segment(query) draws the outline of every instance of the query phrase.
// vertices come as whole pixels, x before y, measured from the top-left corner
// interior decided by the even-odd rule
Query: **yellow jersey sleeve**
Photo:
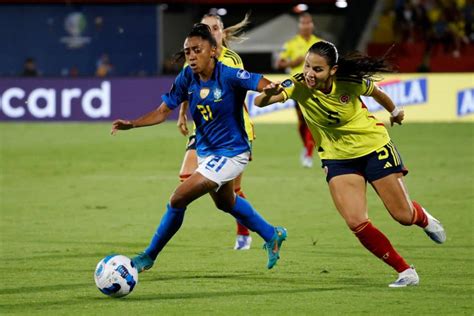
[[[284,102],[288,100],[289,99],[291,99],[295,89],[295,82],[291,79],[285,79],[281,84],[282,90],[283,88],[282,93],[284,98],[282,102]]]
[[[368,96],[370,96],[372,93],[375,87],[373,80],[369,79],[363,79],[362,82],[362,91],[361,95]]]
[[[240,57],[236,52],[225,47],[222,47],[222,50],[220,55],[218,59],[221,62],[225,65],[231,67],[244,69],[244,65],[241,58]]]

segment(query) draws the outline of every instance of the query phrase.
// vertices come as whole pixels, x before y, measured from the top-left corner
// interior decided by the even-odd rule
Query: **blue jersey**
[[[175,109],[184,101],[189,101],[189,108],[196,126],[196,144],[197,154],[202,157],[212,155],[232,157],[250,150],[248,138],[245,128],[243,112],[244,99],[248,90],[256,90],[262,75],[247,72],[246,70],[226,66],[218,61],[211,77],[207,82],[201,81],[198,75],[194,74],[190,67],[185,67],[178,75],[169,93],[162,96],[163,102],[171,109]]]

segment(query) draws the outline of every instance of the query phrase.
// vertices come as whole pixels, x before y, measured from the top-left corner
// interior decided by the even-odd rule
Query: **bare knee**
[[[233,201],[225,200],[218,200],[220,201],[215,201],[215,203],[216,207],[220,210],[228,213],[232,211],[234,204],[234,202]]]
[[[353,231],[357,230],[360,226],[368,222],[369,219],[366,217],[352,217],[348,218],[345,218],[346,223],[349,228]]]
[[[189,202],[185,196],[180,194],[178,194],[175,192],[174,192],[171,197],[169,203],[171,207],[176,208],[185,208],[188,206]]]

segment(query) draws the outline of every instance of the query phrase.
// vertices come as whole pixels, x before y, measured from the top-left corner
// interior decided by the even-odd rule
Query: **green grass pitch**
[[[188,208],[183,226],[160,255],[153,269],[140,275],[139,284],[130,296],[120,299],[107,298],[95,288],[93,272],[98,261],[107,254],[116,253],[132,256],[147,245],[164,211],[168,198],[178,183],[178,175],[185,143],[173,122],[161,126],[122,132],[115,137],[109,136],[110,124],[22,124],[0,123],[1,286],[0,291],[0,314],[127,314],[231,314],[240,315],[281,314],[285,315],[312,314],[439,314],[473,314],[474,272],[473,259],[474,163],[473,124],[409,124],[389,129],[410,172],[406,180],[412,199],[418,200],[444,223],[448,237],[446,244],[437,246],[417,227],[404,227],[393,221],[372,189],[368,188],[369,213],[372,220],[390,239],[399,252],[416,267],[420,277],[420,286],[406,289],[391,289],[386,286],[397,277],[394,271],[366,251],[346,227],[332,203],[318,159],[313,169],[304,169],[299,165],[300,142],[294,125],[258,125],[253,160],[245,172],[243,188],[252,204],[272,223],[286,226],[289,236],[282,249],[282,258],[274,269],[266,270],[266,253],[261,249],[262,241],[255,233],[252,250],[239,252],[232,250],[235,236],[235,223],[231,217],[215,209],[209,197],[203,197]]]

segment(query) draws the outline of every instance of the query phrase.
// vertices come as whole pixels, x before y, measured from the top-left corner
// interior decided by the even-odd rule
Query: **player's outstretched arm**
[[[401,125],[404,118],[404,111],[396,106],[388,95],[383,91],[375,85],[374,89],[371,95],[373,98],[389,112],[391,113],[390,121],[392,126],[396,123],[400,125]]]
[[[152,111],[134,120],[124,120],[120,119],[116,120],[112,123],[112,127],[111,134],[114,135],[120,130],[128,130],[133,128],[149,126],[156,125],[164,122],[172,111],[164,102],[159,107]]]
[[[270,82],[262,88],[261,93],[255,98],[254,103],[256,106],[260,107],[264,107],[270,104],[278,102],[281,102],[285,100],[285,97],[283,93],[283,89],[280,84],[280,82]]]

